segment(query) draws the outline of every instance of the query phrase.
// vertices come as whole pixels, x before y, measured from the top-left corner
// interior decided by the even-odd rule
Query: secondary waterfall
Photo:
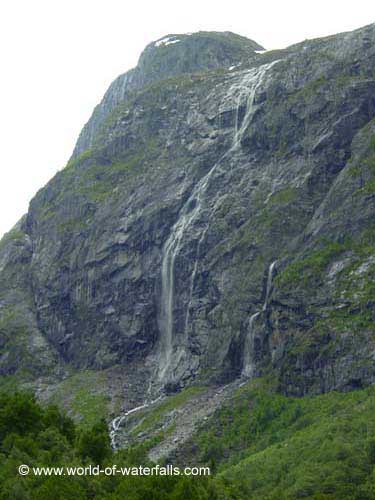
[[[171,371],[172,357],[174,366],[178,364],[185,347],[180,346],[179,352],[173,352],[174,319],[175,269],[176,258],[180,251],[183,238],[186,231],[197,218],[201,210],[203,198],[210,180],[216,170],[230,154],[241,147],[241,141],[254,113],[256,92],[261,85],[267,70],[278,61],[272,63],[248,70],[241,80],[231,86],[227,96],[228,100],[237,97],[235,129],[233,140],[229,149],[197,183],[189,197],[180,210],[179,215],[163,248],[161,280],[161,296],[159,318],[159,329],[161,334],[159,347],[160,351],[160,357],[158,379],[165,382],[173,380],[173,368]],[[185,332],[187,327],[191,299],[193,292],[195,276],[197,272],[200,246],[207,230],[207,226],[198,242],[196,254],[190,285],[190,298],[186,313]],[[241,123],[239,123],[239,113],[245,97],[246,111]]]
[[[161,400],[163,396],[159,396],[158,398],[149,402],[146,402],[139,406],[133,408],[116,417],[110,422],[109,427],[110,431],[109,433],[112,450],[116,450],[118,448],[116,440],[117,434],[119,431],[121,426],[128,416],[151,406]]]
[[[269,304],[269,300],[272,288],[274,273],[276,267],[277,261],[274,261],[269,265],[266,287],[265,297],[263,305],[261,310],[256,312],[250,317],[248,325],[248,333],[245,340],[244,347],[243,363],[242,376],[247,377],[251,377],[254,373],[255,366],[253,362],[254,346],[254,340],[255,336],[254,325],[256,320],[261,314],[266,312],[268,308]]]
[[[267,310],[269,301],[269,297],[271,292],[274,273],[275,268],[277,263],[277,259],[271,263],[269,267],[267,281],[265,298],[262,310],[265,311]]]
[[[244,359],[242,372],[242,376],[246,377],[250,377],[253,375],[254,367],[252,360],[253,349],[254,339],[254,323],[261,313],[262,312],[258,311],[251,316],[249,320],[248,329],[248,334],[244,346],[244,352],[243,359]]]

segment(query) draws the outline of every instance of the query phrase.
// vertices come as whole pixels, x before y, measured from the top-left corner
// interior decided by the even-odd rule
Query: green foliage
[[[375,190],[375,136],[374,135],[370,140],[369,148],[370,152],[358,165],[352,167],[351,170],[353,176],[355,172],[361,178],[361,182],[360,187],[355,194],[357,195],[366,194],[373,194]]]
[[[316,318],[313,330],[304,336],[306,340],[311,339],[314,332],[323,334],[332,331],[340,334],[346,332],[374,331],[375,319],[372,305],[375,295],[375,227],[370,226],[355,238],[341,242],[323,242],[321,247],[306,254],[290,264],[276,276],[275,283],[286,292],[298,289],[303,293],[319,290],[319,286],[324,286],[328,279],[334,279],[327,276],[331,264],[344,256],[348,263],[334,276],[335,283],[334,290],[331,296],[333,305],[322,316],[319,310],[316,311]],[[299,347],[308,346],[304,340]],[[321,350],[321,342],[316,347]]]
[[[294,398],[278,394],[262,381],[241,386],[227,405],[216,411],[214,415],[193,437],[189,453],[185,452],[184,461],[193,465],[209,464],[216,473],[215,477],[159,476],[32,476],[22,477],[17,474],[17,466],[23,463],[33,466],[80,466],[101,464],[105,467],[115,464],[119,467],[152,466],[147,459],[145,445],[113,453],[109,446],[107,424],[103,421],[98,422],[90,429],[80,430],[53,405],[42,409],[29,394],[0,395],[0,500],[88,499],[115,500],[125,498],[132,500],[155,499],[194,500],[280,498],[372,499],[375,489],[374,465],[375,461],[375,421],[373,417],[375,409],[375,387],[343,394],[334,392],[316,397]]]
[[[102,465],[105,459],[111,457],[111,451],[107,425],[104,420],[93,426],[92,429],[83,432],[79,438],[78,449],[81,456],[92,461],[93,463]]]
[[[303,100],[308,101],[316,97],[316,94],[323,88],[327,87],[329,83],[325,75],[322,75],[316,79],[309,82],[305,85],[299,90],[290,97],[290,100],[292,103],[302,98]]]
[[[17,471],[19,465],[26,464],[32,467],[82,467],[101,464],[103,468],[110,467],[115,463],[118,467],[145,466],[153,466],[147,459],[145,446],[113,453],[109,445],[108,428],[104,421],[99,421],[89,429],[77,429],[72,420],[58,410],[56,406],[40,407],[32,395],[24,393],[16,393],[12,395],[0,393],[0,500],[87,500],[91,499],[114,500],[126,498],[131,500],[158,499],[208,500],[217,498],[215,485],[207,478],[175,476],[101,476],[35,475],[20,476]]]
[[[374,194],[375,192],[375,179],[371,179],[373,180],[368,181],[364,187],[363,190],[364,193],[369,194]]]
[[[75,178],[70,183],[68,178],[65,180],[64,189],[60,191],[59,197],[60,199],[71,190],[76,196],[80,196],[94,202],[102,202],[116,190],[117,183],[139,166],[141,157],[135,156],[125,161],[120,161],[112,163],[108,165],[103,164],[101,159],[94,156],[90,156],[90,161],[76,178],[75,172],[70,168],[66,174]],[[80,156],[76,161],[79,166],[81,166]]]
[[[7,396],[4,394],[0,394],[0,441],[4,440],[6,436],[13,433],[18,434],[23,436],[28,434],[35,430],[41,430],[43,426],[41,409],[30,395],[26,394],[16,394],[13,396]]]
[[[155,428],[161,423],[164,415],[168,412],[185,404],[190,398],[203,392],[205,387],[197,386],[193,386],[183,390],[179,393],[173,396],[169,397],[156,408],[151,411],[153,412],[146,412],[145,417],[132,431],[132,433],[137,433],[142,432],[147,429]]]
[[[69,161],[66,166],[65,169],[72,169],[78,166],[83,163],[87,160],[92,158],[96,152],[92,149],[88,149],[82,153],[74,159],[69,160]]]
[[[67,438],[70,443],[73,443],[76,433],[75,426],[72,419],[71,419],[64,414],[60,412],[59,408],[55,405],[50,405],[44,410],[43,417],[43,421],[44,425],[48,428],[54,428],[63,435]]]
[[[57,479],[53,477],[47,477],[38,488],[37,486],[35,493],[38,500],[85,500],[87,497],[84,488],[79,483],[79,481],[69,478],[61,478]]]
[[[315,282],[316,284],[320,280],[329,263],[345,251],[349,246],[348,242],[343,243],[337,242],[329,242],[320,248],[309,253],[301,259],[290,264],[278,274],[275,281],[279,286],[290,287],[297,285],[307,286]]]
[[[83,370],[67,378],[60,383],[50,401],[56,405],[62,405],[68,407],[71,415],[75,420],[80,422],[81,427],[90,428],[99,420],[104,418],[108,413],[108,404],[109,400],[108,396],[105,392],[105,374],[91,370]]]
[[[362,172],[362,171],[361,167],[357,164],[356,165],[352,165],[352,166],[348,168],[348,172],[349,176],[354,178],[360,176]]]
[[[292,499],[297,498],[370,499],[375,486],[373,473],[375,421],[373,417],[375,406],[375,389],[371,388],[346,394],[332,393],[316,397],[294,398],[267,391],[261,386],[256,388],[251,384],[240,389],[228,406],[217,411],[213,419],[199,430],[193,438],[193,444],[190,448],[194,453],[188,457],[191,462],[204,461],[213,453],[217,461],[218,474],[215,481],[225,492],[223,498],[240,499],[279,498]]]
[[[296,199],[297,195],[297,191],[295,188],[289,187],[276,192],[271,196],[270,201],[271,204],[277,204],[279,205],[288,203]]]
[[[85,221],[79,218],[73,218],[63,221],[65,222],[58,223],[56,227],[59,232],[67,232],[69,233],[81,231],[85,229],[86,225]]]
[[[62,233],[80,232],[88,228],[98,204],[105,202],[110,198],[115,199],[120,195],[121,191],[120,187],[129,182],[145,168],[144,159],[153,152],[152,139],[145,139],[145,147],[140,146],[141,153],[127,150],[126,157],[108,159],[102,151],[95,149],[87,151],[75,159],[69,162],[66,168],[56,174],[52,184],[55,190],[52,196],[48,190],[49,185],[41,191],[36,198],[38,216],[41,222],[50,225],[57,218],[54,229]],[[69,214],[69,219],[61,208],[67,204],[75,206],[77,203],[79,199],[79,205],[85,209],[76,214]]]
[[[24,240],[25,236],[24,232],[18,229],[13,229],[8,232],[1,238],[0,243],[0,249],[11,242],[20,242]]]
[[[336,308],[330,310],[327,316],[319,321],[318,326],[322,331],[328,328],[337,332],[359,332],[364,330],[375,332],[375,314],[372,306],[375,295],[375,226],[369,226],[350,244],[351,254],[350,264],[346,266],[338,275],[335,282],[335,289],[333,297],[336,301],[344,302],[345,307]]]

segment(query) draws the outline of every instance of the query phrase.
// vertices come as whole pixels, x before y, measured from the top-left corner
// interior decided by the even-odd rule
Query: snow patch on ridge
[[[158,47],[163,45],[168,46],[166,45],[174,44],[180,42],[180,40],[175,37],[166,37],[154,43],[155,47]]]

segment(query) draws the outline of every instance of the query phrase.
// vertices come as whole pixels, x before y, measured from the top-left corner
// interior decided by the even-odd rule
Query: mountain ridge
[[[174,74],[152,82],[108,104],[104,115],[94,113],[89,133],[87,125],[70,162],[32,199],[28,215],[0,243],[0,346],[0,373],[35,388],[42,397],[51,397],[69,386],[78,394],[85,379],[98,381],[95,396],[110,395],[105,416],[140,405],[150,393],[173,392],[195,383],[224,384],[239,378],[248,365],[247,375],[255,378],[272,372],[282,393],[295,396],[356,388],[373,383],[373,246],[375,99],[374,24],[353,32],[305,42],[280,51],[257,54],[251,40],[224,61],[213,58],[214,69]],[[249,43],[255,52],[238,67],[231,66],[249,52]],[[163,47],[177,55],[181,41]],[[277,260],[276,270],[267,288],[270,265]],[[154,79],[153,66],[148,75]],[[119,80],[114,91],[122,88]]]
[[[78,140],[73,153],[73,158],[82,153],[91,146],[97,127],[113,109],[117,105],[127,99],[132,92],[138,91],[148,85],[164,79],[188,73],[195,73],[227,67],[240,63],[242,58],[249,57],[256,50],[263,50],[262,46],[251,40],[230,32],[210,32],[200,31],[192,34],[167,35],[147,45],[140,57],[136,67],[119,76],[114,80],[90,119],[83,129]]]

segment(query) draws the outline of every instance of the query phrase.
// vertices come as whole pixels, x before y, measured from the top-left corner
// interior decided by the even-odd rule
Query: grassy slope
[[[223,498],[249,499],[304,498],[367,499],[375,498],[374,466],[375,462],[375,387],[343,394],[334,392],[320,396],[297,399],[274,394],[262,385],[255,386],[250,384],[240,389],[231,403],[217,412],[213,420],[208,423],[195,435],[186,458],[192,462],[208,462],[217,473],[215,481],[222,492]]]
[[[187,482],[181,478],[146,477],[122,478],[101,477],[97,478],[20,478],[16,472],[16,465],[23,463],[34,465],[78,464],[97,463],[100,459],[106,464],[148,464],[146,445],[112,454],[108,446],[107,428],[104,423],[85,430],[74,428],[73,422],[62,417],[53,409],[40,409],[22,397],[2,396],[0,414],[0,480],[0,499],[56,498],[75,499],[96,498],[114,500],[125,497],[139,500],[144,498],[165,499],[271,499],[375,499],[375,386],[346,393],[331,393],[319,396],[300,398],[287,397],[274,392],[271,384],[259,380],[242,386],[226,404],[205,423],[182,452],[181,465],[209,463],[215,475],[209,480],[194,478]]]

